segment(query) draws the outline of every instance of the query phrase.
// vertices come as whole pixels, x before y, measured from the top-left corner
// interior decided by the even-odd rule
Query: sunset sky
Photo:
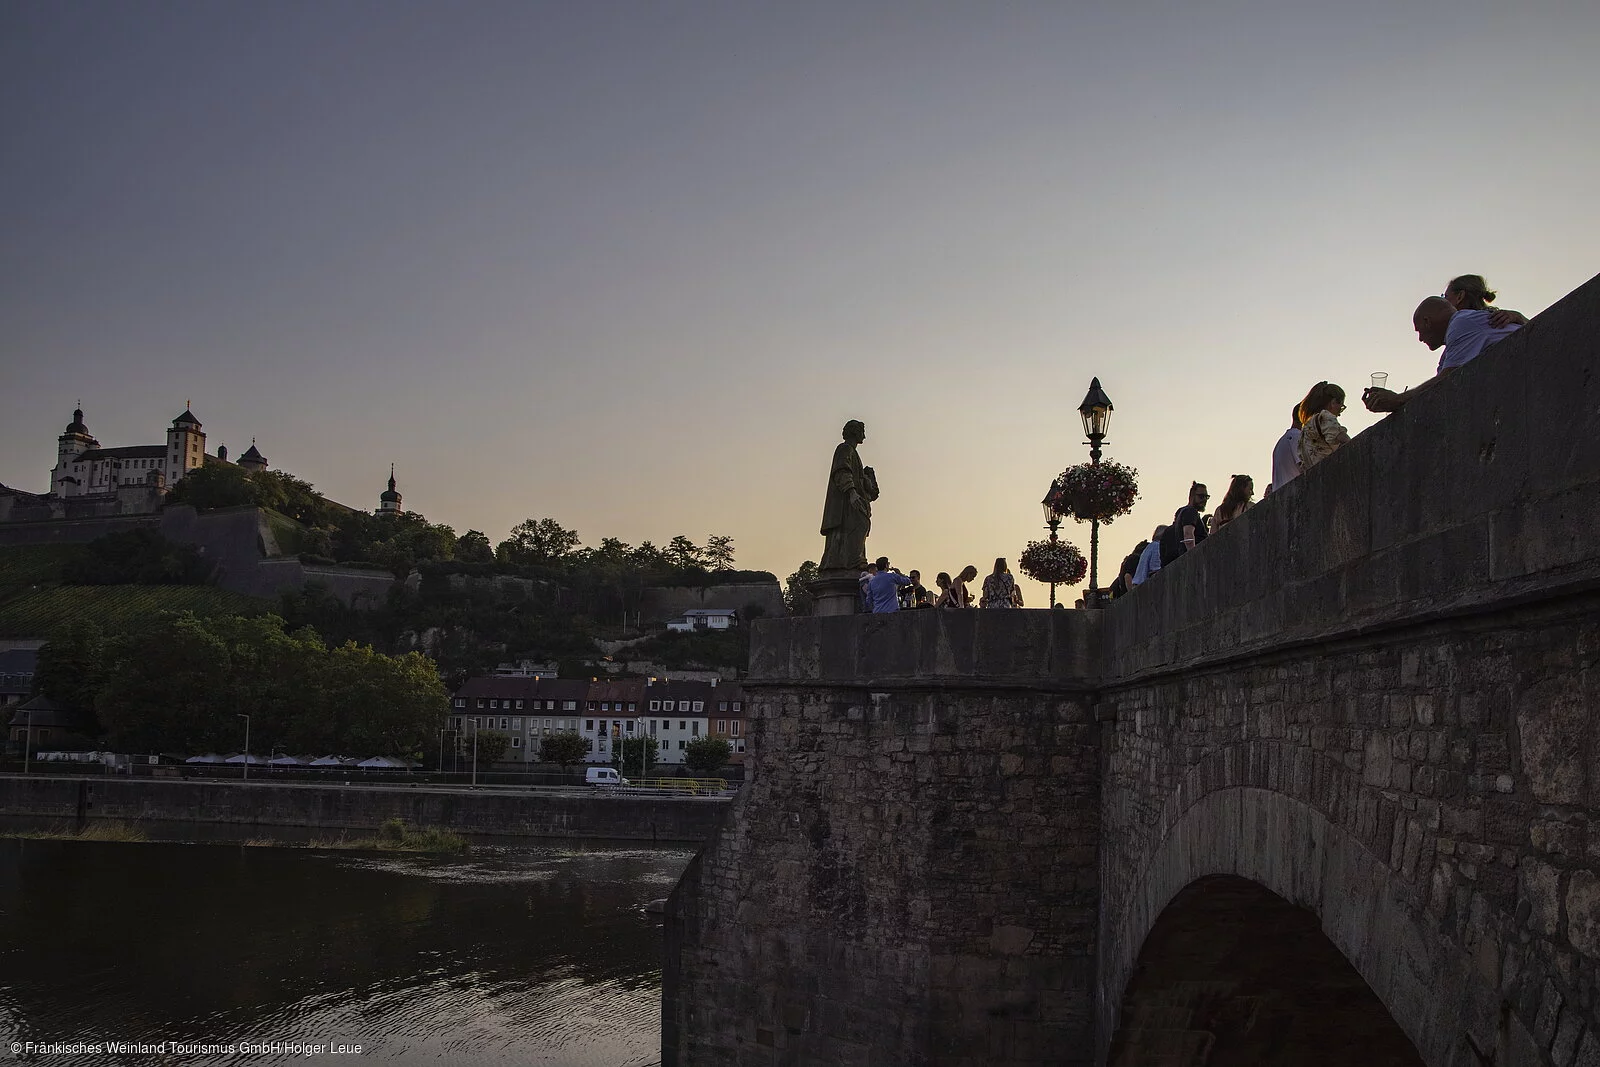
[[[1140,504],[1103,533],[1102,585],[1128,547],[1178,508],[1193,477],[1221,494],[1233,472],[1269,479],[1271,450],[1294,402],[1323,377],[1357,395],[1375,370],[1406,386],[1430,376],[1436,361],[1411,332],[1411,309],[1459,272],[1485,273],[1504,306],[1536,314],[1599,270],[1600,5],[1369,2],[1152,4],[792,2],[101,2],[6,0],[0,22],[0,483],[43,493],[59,435],[78,399],[103,445],[156,443],[188,399],[215,446],[241,453],[254,437],[270,462],[348,504],[374,508],[393,461],[407,508],[498,541],[522,518],[552,516],[591,543],[733,535],[739,564],[785,575],[817,556],[826,465],[845,419],[862,418],[882,490],[868,551],[931,573],[1011,557],[1042,532],[1039,499],[1060,468],[1087,458],[1076,408],[1095,374],[1116,405],[1106,454],[1141,471]],[[1345,419],[1354,433],[1377,421],[1356,403]],[[1087,552],[1087,526],[1062,529]]]

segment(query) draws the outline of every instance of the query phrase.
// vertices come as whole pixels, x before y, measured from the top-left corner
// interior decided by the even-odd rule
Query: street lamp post
[[[1062,521],[1062,516],[1052,509],[1048,495],[1043,505],[1046,522],[1045,527],[1049,532],[1049,540],[1053,543],[1059,541],[1058,529]],[[1049,582],[1050,596],[1050,605],[1052,609],[1056,606],[1056,582]]]
[[[244,770],[243,777],[247,782],[250,763],[250,715],[243,713],[236,713],[236,717],[244,718],[246,724],[244,762]]]
[[[1101,457],[1101,447],[1106,436],[1113,405],[1102,389],[1099,380],[1095,377],[1079,410],[1090,449],[1091,464],[1099,465]],[[1091,546],[1088,590],[1086,596],[1086,606],[1093,608],[1101,607],[1097,578],[1098,536],[1098,519],[1094,517],[1091,521]]]

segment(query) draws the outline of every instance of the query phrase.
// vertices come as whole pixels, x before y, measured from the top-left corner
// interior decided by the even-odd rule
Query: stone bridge
[[[1600,1067],[1600,322],[1599,278],[1248,513],[1135,594],[1103,611],[927,612],[760,622],[746,689],[756,745],[750,780],[717,834],[687,871],[668,907],[663,1066],[779,1065],[1313,1064]]]

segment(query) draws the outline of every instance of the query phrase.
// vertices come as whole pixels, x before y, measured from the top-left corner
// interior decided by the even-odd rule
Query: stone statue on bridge
[[[827,487],[821,529],[825,544],[820,564],[820,570],[861,570],[867,564],[866,541],[871,525],[871,505],[879,495],[875,474],[871,467],[862,465],[856,447],[865,440],[864,423],[852,419],[843,426],[842,441],[834,451]]]

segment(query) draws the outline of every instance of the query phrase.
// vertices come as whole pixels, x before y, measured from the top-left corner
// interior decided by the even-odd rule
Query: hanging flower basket
[[[1083,579],[1087,570],[1087,562],[1081,551],[1067,541],[1031,541],[1019,556],[1019,566],[1022,572],[1033,580],[1046,584],[1074,585]]]
[[[1111,460],[1097,464],[1085,463],[1066,468],[1054,481],[1043,503],[1056,515],[1062,517],[1070,516],[1080,523],[1095,520],[1108,525],[1116,516],[1128,514],[1138,495],[1137,470]]]

